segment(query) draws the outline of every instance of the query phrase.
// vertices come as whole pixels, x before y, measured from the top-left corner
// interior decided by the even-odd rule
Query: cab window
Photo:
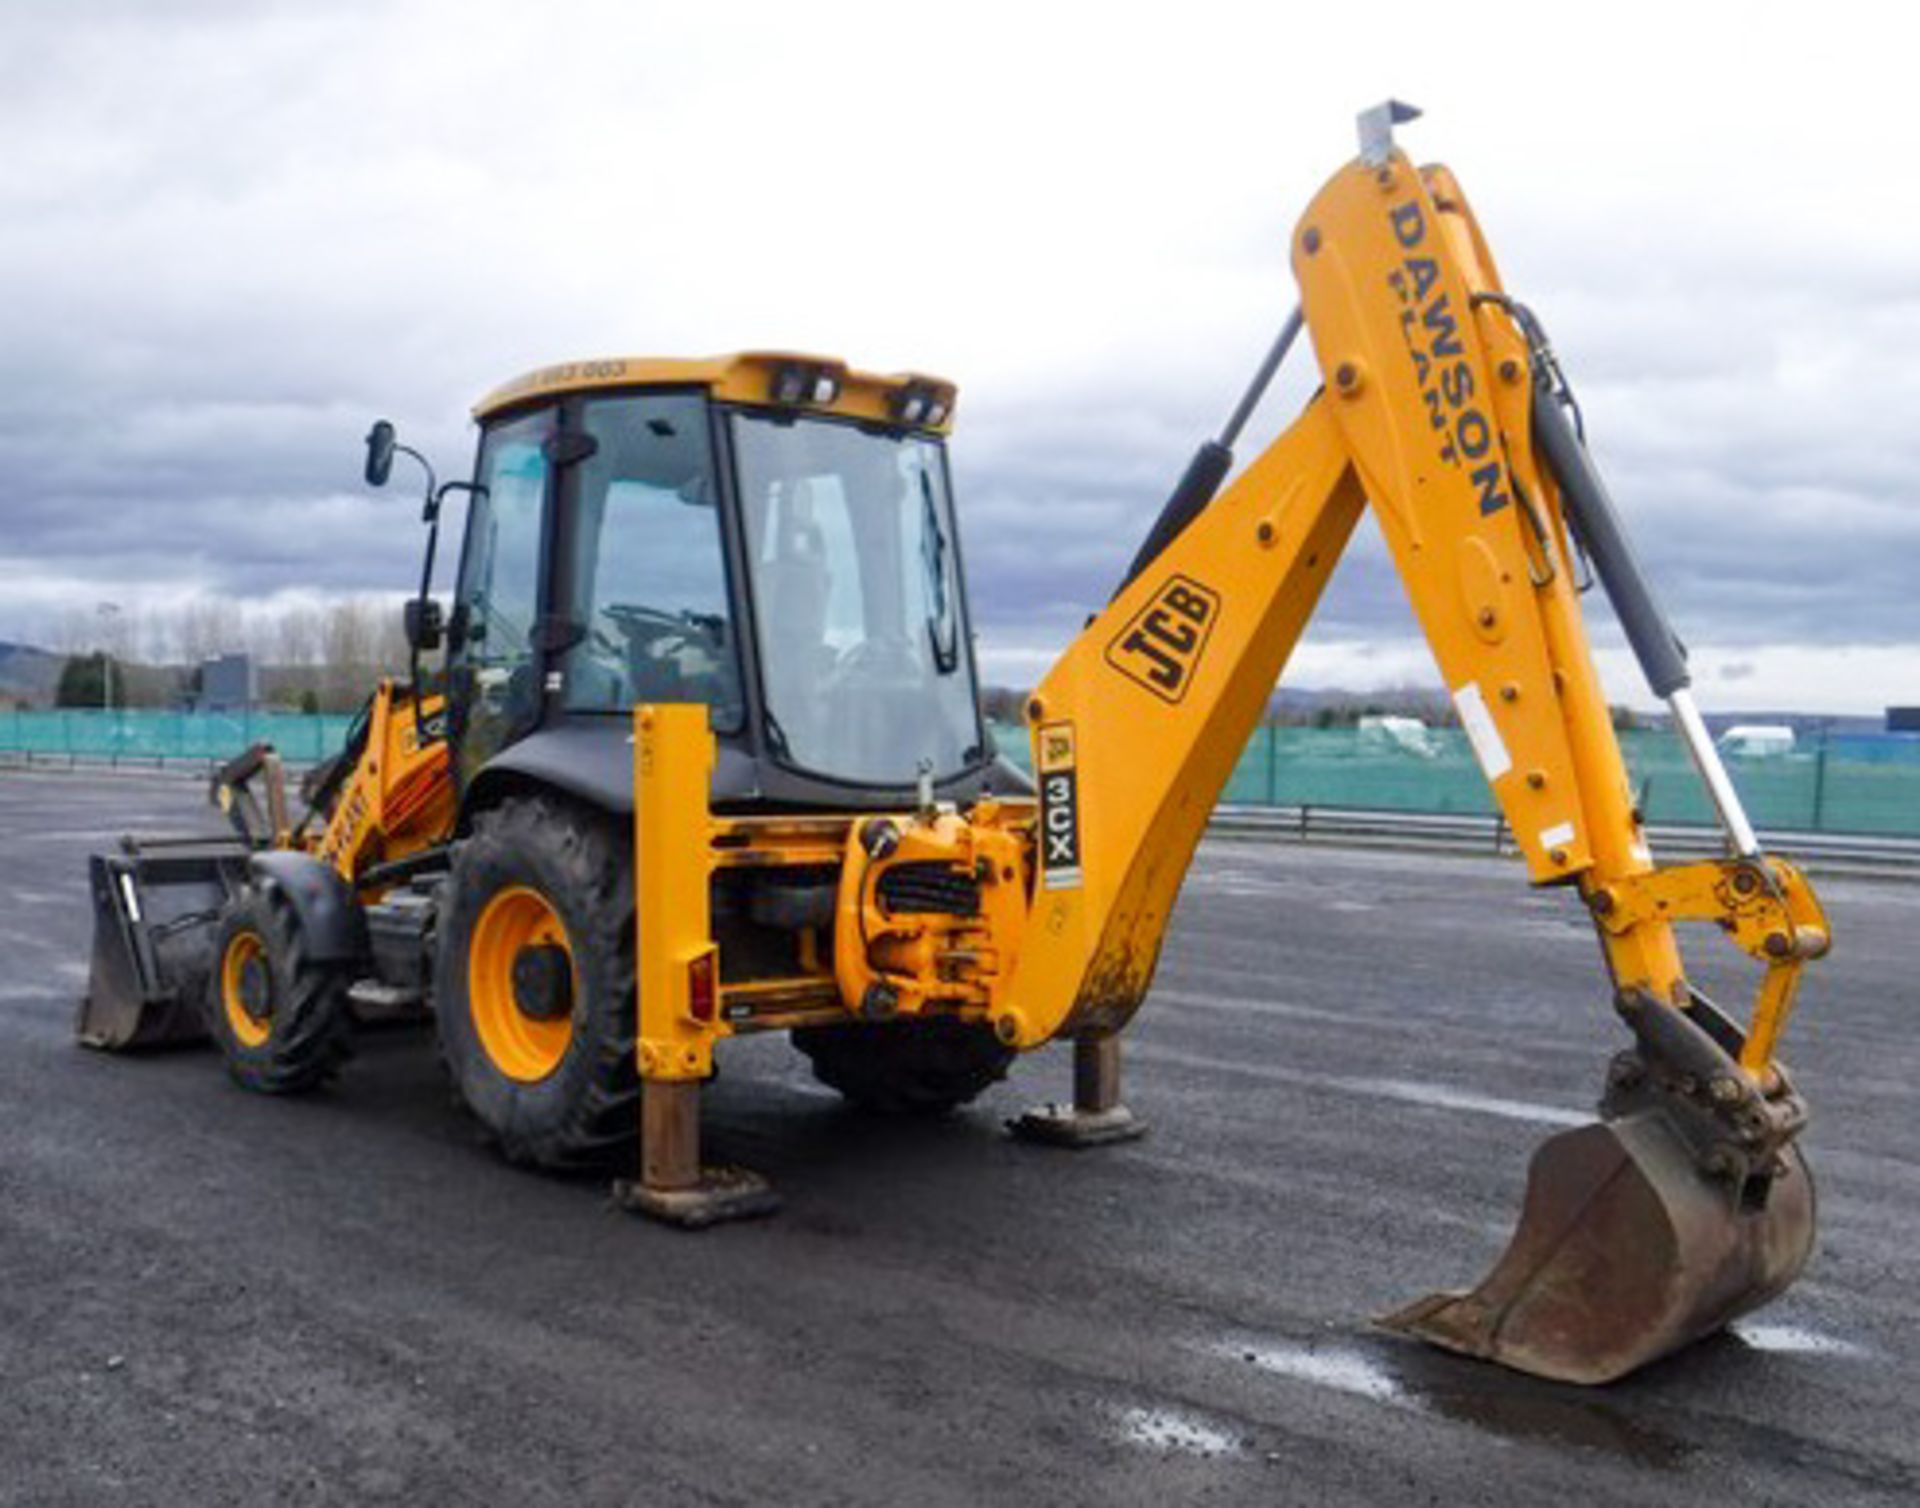
[[[583,636],[567,656],[566,704],[571,710],[625,712],[638,702],[700,701],[708,704],[716,731],[737,731],[744,719],[736,639],[729,604],[712,448],[705,399],[688,393],[593,398],[584,405],[582,424],[597,444],[594,453],[580,464],[573,572]]]

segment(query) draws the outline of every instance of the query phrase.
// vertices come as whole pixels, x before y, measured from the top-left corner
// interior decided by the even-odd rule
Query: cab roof
[[[956,386],[945,379],[914,373],[880,375],[854,370],[835,357],[789,352],[754,351],[704,358],[620,357],[577,361],[536,369],[495,388],[475,405],[472,415],[481,422],[504,410],[540,397],[609,388],[705,388],[713,399],[779,411],[831,413],[859,419],[878,420],[941,435],[951,432]],[[782,401],[797,387],[805,395],[797,401]]]

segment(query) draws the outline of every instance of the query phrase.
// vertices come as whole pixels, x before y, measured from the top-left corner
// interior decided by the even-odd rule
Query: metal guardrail
[[[1220,836],[1518,856],[1518,850],[1503,817],[1468,814],[1435,814],[1306,805],[1267,807],[1224,805],[1216,809],[1209,826],[1209,835]],[[1866,877],[1920,879],[1920,839],[1784,830],[1762,830],[1762,846],[1827,873]],[[1647,837],[1655,851],[1680,857],[1705,857],[1726,853],[1724,837],[1716,827],[1669,824],[1647,827]]]
[[[0,770],[13,769],[58,772],[79,771],[98,772],[120,772],[149,775],[158,773],[208,779],[228,760],[204,755],[140,755],[73,751],[52,752],[42,751],[0,750]],[[286,767],[290,772],[303,767],[306,762],[288,761]]]

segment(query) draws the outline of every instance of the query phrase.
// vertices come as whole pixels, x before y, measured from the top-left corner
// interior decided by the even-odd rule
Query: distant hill
[[[14,699],[51,704],[64,661],[63,657],[29,646],[0,640],[0,699]]]

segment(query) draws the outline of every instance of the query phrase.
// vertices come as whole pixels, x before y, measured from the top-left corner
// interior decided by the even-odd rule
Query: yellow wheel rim
[[[512,886],[490,897],[473,927],[468,956],[468,1008],[482,1047],[495,1067],[509,1079],[533,1083],[551,1074],[565,1057],[574,1035],[570,1013],[550,1019],[528,1013],[515,983],[514,967],[524,949],[557,946],[565,955],[572,985],[572,998],[578,999],[579,983],[570,941],[562,920],[546,898],[528,886]]]
[[[267,1044],[271,1029],[270,1019],[266,1014],[256,1015],[248,1006],[245,989],[250,968],[258,971],[253,980],[263,1006],[266,1002],[268,960],[264,941],[257,932],[242,929],[230,938],[221,961],[221,998],[227,1025],[234,1036],[244,1047],[257,1048]]]

